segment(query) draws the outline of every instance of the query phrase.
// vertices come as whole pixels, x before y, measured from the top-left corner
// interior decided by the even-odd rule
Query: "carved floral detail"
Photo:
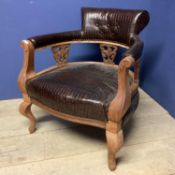
[[[106,63],[113,64],[114,62],[114,60],[116,56],[118,48],[117,46],[102,44],[100,44],[101,53],[103,58],[103,61]]]
[[[60,46],[56,46],[52,47],[52,52],[56,62],[57,62],[58,65],[61,65],[66,63],[67,62],[67,58],[69,53],[69,45],[62,45]]]

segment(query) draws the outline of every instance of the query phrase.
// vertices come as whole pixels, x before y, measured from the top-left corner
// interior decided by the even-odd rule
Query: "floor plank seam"
[[[175,139],[174,135],[173,137],[168,137],[154,140],[150,141],[137,143],[135,144],[127,145],[123,145],[123,147],[127,147],[134,146],[138,145],[145,144],[153,142],[157,142],[169,139]]]
[[[87,152],[79,153],[68,155],[62,156],[58,156],[51,158],[45,158],[40,160],[28,162],[26,162],[18,164],[10,165],[2,167],[0,167],[0,169],[8,167],[18,166],[28,164],[40,162],[45,161],[60,159],[64,159],[70,157],[74,157],[84,155],[93,153],[98,152],[102,152],[102,151],[106,152],[106,148],[103,148],[103,149]],[[135,146],[140,144],[144,144],[152,142],[156,142],[169,139],[175,139],[175,137],[169,137],[171,138],[166,138],[152,141],[148,142],[146,142],[130,145],[124,145],[122,149],[121,147],[122,150],[124,147],[128,147]],[[175,174],[171,174],[169,175],[173,175]]]
[[[29,162],[26,162],[18,164],[9,165],[1,167],[0,168],[1,169],[5,168],[18,166],[23,165],[35,163],[47,161],[59,159],[65,159],[66,158],[79,156],[88,154],[98,152],[106,151],[106,149],[102,149],[104,150],[89,151],[91,152],[78,153],[70,155],[63,156],[50,158],[38,160]],[[105,157],[104,158],[105,160]]]
[[[8,139],[12,138],[22,136],[20,137],[25,136],[32,136],[33,135],[46,133],[51,132],[62,130],[64,130],[77,127],[78,126],[71,126],[69,127],[61,128],[52,130],[42,131],[40,132],[38,128],[38,131],[37,129],[35,133],[31,134],[29,133],[16,135],[4,137],[6,136],[3,137],[0,137],[0,139],[6,139],[10,138]]]

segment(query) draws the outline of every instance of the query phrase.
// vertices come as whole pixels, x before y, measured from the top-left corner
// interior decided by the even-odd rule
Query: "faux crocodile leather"
[[[36,49],[42,47],[53,44],[61,42],[72,41],[81,39],[83,34],[82,35],[82,31],[71,31],[69,32],[53,33],[51,34],[41,35],[28,38],[28,40],[30,40],[33,44]]]
[[[144,48],[144,43],[139,39],[138,35],[134,35],[136,34],[132,35],[131,40],[131,47],[127,50],[126,50],[122,56],[123,58],[130,55],[136,60],[140,58],[142,54],[143,46]]]
[[[107,115],[109,103],[110,103],[117,93],[117,67],[103,63],[85,62],[86,63],[70,63],[63,67],[52,71],[46,74],[40,76],[29,81],[26,88],[30,97],[55,110],[65,113],[81,117],[94,119],[103,121],[107,121]]]
[[[147,11],[143,10],[134,10],[114,9],[110,9],[104,8],[106,9],[100,8],[83,8],[82,11],[82,19],[83,17],[82,25],[82,29],[86,37],[92,39],[92,38],[115,41],[129,45],[132,43],[130,42],[132,34],[139,34],[139,33],[147,24],[149,20],[149,16]]]
[[[62,42],[80,40],[86,41],[87,40],[92,40],[107,41],[121,43],[131,46],[125,55],[131,54],[137,60],[141,55],[143,47],[143,44],[138,37],[138,35],[149,22],[149,13],[145,10],[137,10],[111,9],[105,8],[107,9],[99,8],[82,8],[82,29],[78,31],[67,32],[50,34],[46,35],[32,37],[28,38],[33,44],[35,48],[38,48],[57,43]]]

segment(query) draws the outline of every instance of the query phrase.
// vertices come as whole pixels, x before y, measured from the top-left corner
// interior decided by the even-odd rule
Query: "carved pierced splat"
[[[117,46],[102,44],[100,44],[101,53],[103,58],[103,61],[106,63],[113,64],[114,62],[114,60],[116,56],[118,48]]]
[[[58,65],[62,65],[66,63],[67,62],[67,58],[69,53],[69,46],[71,45],[62,45],[60,46],[56,46],[52,47],[52,49],[53,55]]]

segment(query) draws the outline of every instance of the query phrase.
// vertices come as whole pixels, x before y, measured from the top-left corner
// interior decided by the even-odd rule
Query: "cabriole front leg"
[[[108,165],[109,169],[113,171],[114,170],[115,170],[117,165],[116,158],[116,154],[119,150],[123,144],[123,132],[121,128],[120,129],[120,124],[113,122],[109,121],[107,124],[106,132],[106,136],[108,152]]]
[[[20,113],[29,119],[30,124],[29,125],[29,132],[32,133],[36,130],[36,120],[33,114],[32,115],[31,107],[32,103],[28,102],[25,102],[25,101],[21,103],[19,109]]]

